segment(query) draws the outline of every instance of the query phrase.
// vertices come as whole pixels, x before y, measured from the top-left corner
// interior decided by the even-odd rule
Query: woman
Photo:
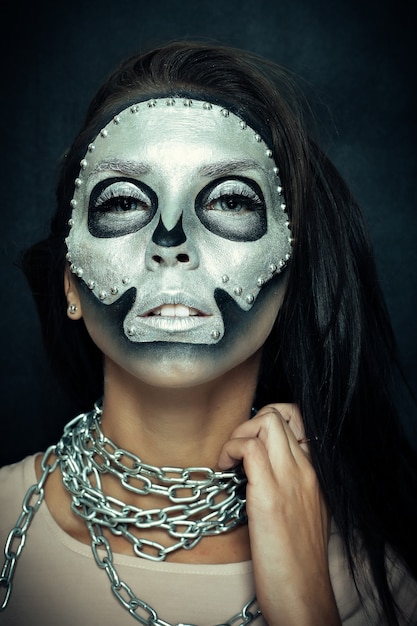
[[[389,393],[395,345],[377,281],[369,241],[358,209],[339,174],[308,135],[298,92],[285,71],[242,51],[182,41],[127,59],[108,79],[91,103],[84,125],[63,162],[57,196],[58,206],[48,239],[27,251],[22,263],[37,300],[50,357],[87,410],[102,395],[95,408],[70,422],[57,446],[0,471],[3,497],[1,529],[6,544],[3,577],[5,623],[128,624],[134,619],[143,624],[266,624],[270,625],[411,624],[417,620],[417,555],[411,532],[416,526],[416,458],[404,436]]]

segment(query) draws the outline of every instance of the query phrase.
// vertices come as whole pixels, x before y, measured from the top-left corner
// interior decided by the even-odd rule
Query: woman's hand
[[[293,404],[274,404],[263,407],[254,418],[240,425],[233,433],[222,449],[218,464],[221,469],[227,469],[242,460],[248,480],[247,489],[247,505],[248,523],[257,597],[262,612],[269,626],[336,626],[341,624],[331,585],[328,564],[328,548],[329,522],[327,510],[315,472],[309,458],[302,419],[298,407]]]

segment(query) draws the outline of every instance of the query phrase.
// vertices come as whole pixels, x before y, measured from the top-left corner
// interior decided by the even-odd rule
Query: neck
[[[112,361],[106,361],[105,388],[102,423],[104,433],[121,448],[131,451],[148,464],[180,467],[207,466],[217,470],[217,460],[222,446],[236,427],[249,418],[255,392],[260,358],[259,352],[247,361],[215,380],[188,388],[168,388],[154,387],[128,375]]]

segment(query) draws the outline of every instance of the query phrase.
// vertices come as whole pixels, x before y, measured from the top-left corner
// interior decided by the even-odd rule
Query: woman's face
[[[124,110],[102,130],[89,147],[76,180],[70,231],[67,242],[71,271],[79,277],[79,289],[84,320],[91,337],[106,356],[135,376],[153,384],[188,386],[214,379],[254,355],[266,340],[282,302],[285,281],[280,274],[291,254],[290,232],[278,172],[270,150],[259,136],[237,116],[217,106],[194,100],[162,98],[137,104]]]

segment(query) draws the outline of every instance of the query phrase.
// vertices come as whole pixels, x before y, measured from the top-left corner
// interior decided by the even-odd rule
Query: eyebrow
[[[265,171],[264,167],[260,163],[252,159],[247,158],[243,159],[235,159],[209,164],[202,167],[199,171],[202,176],[212,177],[217,176],[222,176],[235,173],[243,170],[252,169]]]
[[[224,176],[244,170],[251,169],[259,170],[265,173],[265,169],[258,161],[248,158],[236,159],[222,161],[205,165],[199,169],[199,174],[204,177],[209,177]],[[104,161],[94,166],[88,177],[90,177],[99,172],[106,171],[112,171],[135,177],[151,172],[151,167],[145,163],[136,161],[113,159],[112,160]]]
[[[130,176],[139,176],[147,173],[152,169],[144,163],[135,161],[123,160],[114,159],[114,160],[105,161],[101,162],[94,166],[88,177],[92,176],[99,172],[106,171],[112,171],[121,173]]]

